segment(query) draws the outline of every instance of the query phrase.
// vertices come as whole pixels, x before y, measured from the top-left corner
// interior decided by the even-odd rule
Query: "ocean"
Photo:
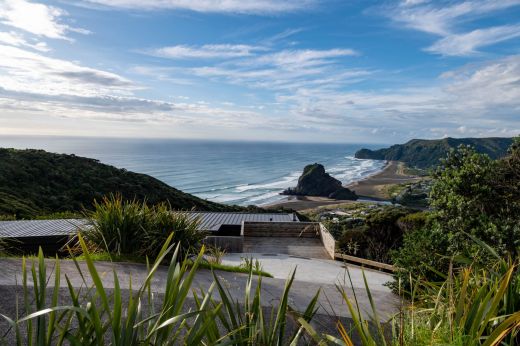
[[[21,136],[0,136],[0,147],[43,149],[51,152],[73,154],[80,156],[94,158],[103,163],[132,171],[150,175],[178,189],[205,199],[222,203],[244,205],[264,205],[283,199],[280,192],[289,187],[295,186],[305,165],[317,162],[323,164],[329,173],[346,184],[362,179],[381,170],[384,166],[384,162],[375,160],[361,160],[353,158],[355,151],[363,147],[375,148],[366,144],[318,144],[255,142],[236,142],[193,140],[147,139],[117,139],[74,137]]]

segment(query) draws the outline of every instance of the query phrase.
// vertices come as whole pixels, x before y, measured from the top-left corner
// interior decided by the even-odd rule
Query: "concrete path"
[[[317,258],[310,258],[281,254],[251,253],[230,253],[225,256],[223,260],[223,264],[232,265],[240,265],[244,258],[253,258],[259,260],[263,270],[271,274],[278,279],[285,279],[296,269],[295,281],[314,283],[326,285],[343,284],[350,286],[349,274],[352,281],[352,286],[358,288],[365,288],[363,277],[363,272],[360,267],[349,265],[339,261]],[[364,272],[371,291],[376,292],[391,293],[390,289],[383,285],[392,280],[391,275],[381,272],[364,268]]]
[[[285,279],[293,265],[298,265],[297,276],[290,293],[290,303],[295,309],[303,311],[317,291],[321,290],[318,313],[324,315],[346,317],[350,316],[347,308],[335,286],[341,272],[340,264],[316,260],[309,261],[301,259],[281,257],[275,261],[262,260],[265,269],[272,272],[275,278],[262,278],[262,304],[266,306],[276,306],[285,284]],[[117,274],[122,288],[128,288],[131,280],[134,288],[139,287],[147,275],[146,265],[125,263],[96,262],[96,268],[102,274],[104,287],[109,288],[114,288],[113,269]],[[385,287],[381,285],[384,280],[391,278],[379,273],[367,272],[370,285],[374,284],[372,294],[381,320],[385,321],[392,315],[396,313],[400,300]],[[0,286],[10,286],[19,285],[21,281],[21,259],[0,259]],[[218,275],[226,285],[234,299],[242,302],[247,275],[238,273],[218,272]],[[371,311],[367,293],[360,283],[359,272],[353,271],[354,288],[345,284],[349,297],[354,289],[362,310]],[[71,280],[74,287],[81,287],[85,285],[72,261],[62,260],[60,264],[62,275],[61,285],[65,288],[66,284],[64,277],[65,273]],[[213,281],[211,271],[202,269],[196,273],[194,288],[199,287],[207,290]],[[161,267],[156,274],[152,283],[153,290],[160,293],[164,292],[167,274],[167,267]],[[50,259],[47,263],[47,273],[49,277],[49,285],[52,286],[54,281],[53,269],[54,263]],[[85,263],[80,263],[83,272],[88,273]],[[88,285],[92,284],[90,277],[86,275]],[[7,308],[0,306],[0,313]],[[232,260],[230,255],[226,261]]]

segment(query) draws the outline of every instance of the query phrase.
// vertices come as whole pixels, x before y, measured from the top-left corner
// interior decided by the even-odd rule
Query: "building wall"
[[[243,252],[243,246],[244,240],[242,236],[207,236],[202,242],[207,246],[211,246],[219,248],[224,250],[230,253],[239,253]]]
[[[243,227],[242,234],[247,237],[294,237],[315,238],[319,238],[319,224],[314,222],[244,222]]]

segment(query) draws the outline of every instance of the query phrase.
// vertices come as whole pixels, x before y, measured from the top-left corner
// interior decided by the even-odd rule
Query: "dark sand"
[[[422,179],[419,177],[404,174],[404,166],[401,162],[390,161],[383,170],[360,181],[351,184],[346,187],[356,192],[360,198],[382,201],[389,200],[385,193],[385,187],[390,185],[413,182]],[[289,196],[285,199],[265,206],[266,208],[273,207],[280,207],[289,208],[297,211],[316,208],[321,206],[351,203],[354,201],[340,200],[335,200],[323,197],[301,196]]]
[[[400,162],[390,161],[384,169],[380,172],[368,177],[365,179],[351,184],[346,187],[356,192],[358,196],[380,200],[385,200],[389,198],[385,193],[385,187],[392,185],[418,181],[422,178],[415,176],[404,174],[404,164]]]

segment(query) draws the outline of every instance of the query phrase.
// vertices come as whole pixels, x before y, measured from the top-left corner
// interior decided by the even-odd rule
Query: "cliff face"
[[[323,165],[316,163],[305,167],[296,187],[285,190],[283,194],[327,197],[337,199],[346,199],[353,200],[357,199],[356,194],[350,190],[342,186],[341,182],[326,173]]]
[[[355,153],[355,157],[361,159],[371,159],[380,160],[399,161],[404,162],[411,167],[423,168],[430,168],[438,165],[441,159],[445,158],[449,151],[461,145],[468,145],[473,147],[477,152],[486,154],[495,159],[505,156],[509,147],[512,143],[512,138],[446,138],[438,140],[427,140],[415,139],[403,144],[394,145],[390,147],[377,150],[362,149]]]

